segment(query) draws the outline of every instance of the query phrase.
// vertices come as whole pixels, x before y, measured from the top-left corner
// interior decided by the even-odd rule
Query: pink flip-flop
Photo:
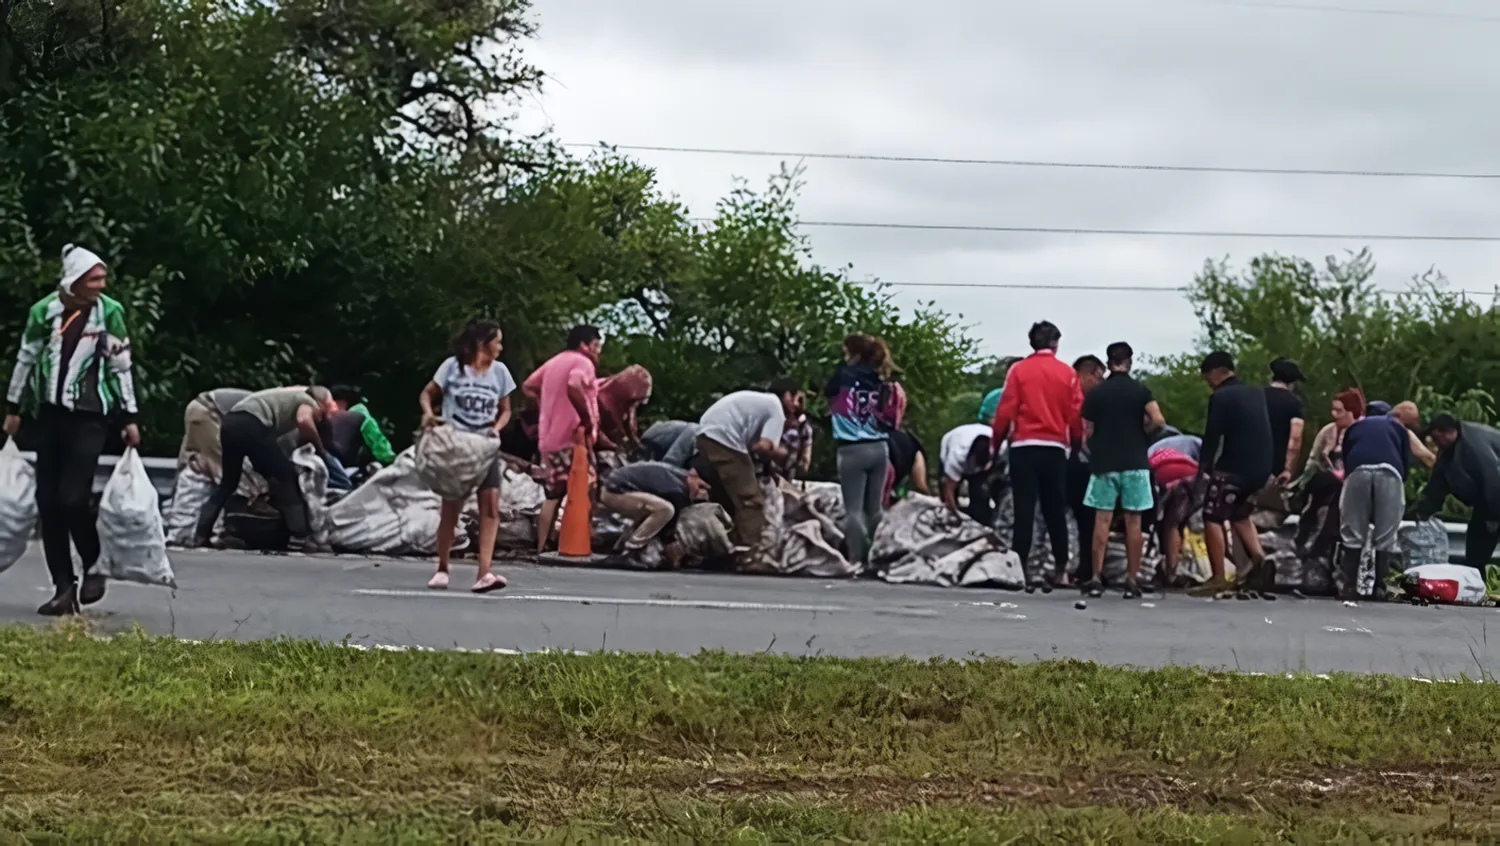
[[[503,577],[491,572],[477,581],[471,589],[472,593],[483,594],[500,590],[507,586],[507,582]]]
[[[449,586],[449,577],[447,572],[439,571],[428,581],[427,587],[432,590],[446,590]]]

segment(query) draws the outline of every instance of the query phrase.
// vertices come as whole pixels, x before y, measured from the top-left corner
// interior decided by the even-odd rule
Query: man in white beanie
[[[38,609],[40,615],[61,616],[78,612],[80,604],[96,603],[105,595],[105,577],[92,571],[100,555],[100,543],[90,501],[95,471],[112,423],[123,424],[122,439],[128,447],[140,443],[129,339],[122,304],[104,295],[107,273],[104,261],[90,251],[70,244],[63,249],[63,269],[57,290],[30,308],[6,399],[9,409],[2,428],[13,438],[21,428],[21,402],[28,393],[35,409],[36,493],[45,558],[56,590],[54,597]],[[82,562],[82,585],[74,569],[70,541]]]

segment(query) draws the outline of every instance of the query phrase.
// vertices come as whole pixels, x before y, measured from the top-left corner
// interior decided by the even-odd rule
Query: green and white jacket
[[[59,405],[69,410],[133,417],[138,411],[133,381],[130,343],[126,328],[123,307],[118,301],[102,295],[87,315],[83,333],[69,361],[61,361],[63,316],[66,309],[57,292],[34,304],[29,313],[6,399],[13,409],[19,406],[28,388],[39,405]]]

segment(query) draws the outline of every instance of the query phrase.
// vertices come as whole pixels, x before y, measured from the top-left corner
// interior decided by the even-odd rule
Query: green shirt
[[[349,412],[363,415],[364,421],[361,427],[361,435],[375,461],[385,466],[391,465],[395,460],[396,456],[391,445],[380,426],[367,407],[362,402],[349,407]]]
[[[130,343],[125,323],[123,305],[103,294],[87,314],[82,336],[68,361],[62,361],[62,320],[66,309],[59,294],[55,292],[33,305],[29,311],[6,399],[13,408],[18,407],[29,389],[38,404],[56,404],[68,410],[133,417],[138,411],[133,379]]]

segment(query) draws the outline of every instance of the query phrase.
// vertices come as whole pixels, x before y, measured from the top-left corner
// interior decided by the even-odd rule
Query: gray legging
[[[889,463],[887,441],[842,442],[837,449],[837,469],[846,511],[845,534],[851,561],[863,562],[867,553],[869,541],[881,519],[883,494]]]
[[[1382,468],[1363,466],[1351,471],[1344,484],[1341,497],[1341,542],[1346,549],[1363,549],[1368,539],[1376,552],[1391,553],[1399,551],[1398,536],[1399,525],[1405,508],[1403,480],[1393,471]]]

